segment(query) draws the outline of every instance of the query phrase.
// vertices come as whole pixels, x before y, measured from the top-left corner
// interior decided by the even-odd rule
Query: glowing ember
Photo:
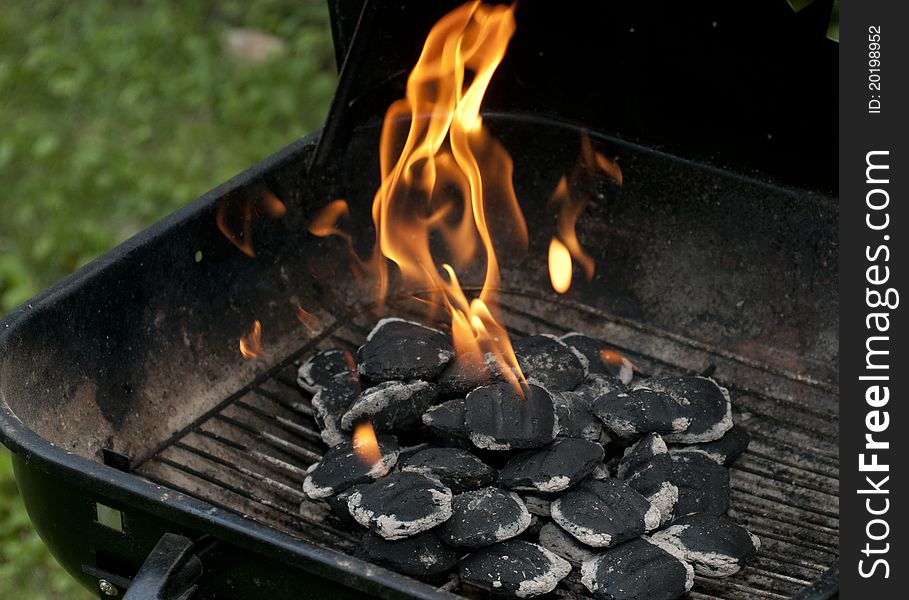
[[[604,364],[612,366],[617,368],[622,366],[624,364],[634,371],[639,372],[638,366],[636,366],[619,352],[604,347],[600,352],[600,358]]]
[[[379,446],[374,429],[371,423],[367,421],[356,425],[353,434],[353,441],[352,445],[355,453],[365,464],[372,465],[377,464],[382,458]]]
[[[572,260],[568,248],[554,236],[550,242],[549,251],[549,268],[550,278],[553,288],[559,293],[564,293],[568,291],[570,287],[572,278]]]
[[[239,343],[240,352],[244,359],[253,359],[257,357],[261,354],[261,324],[259,320],[255,320],[251,330],[240,338]]]
[[[272,193],[268,190],[264,190],[258,197],[246,197],[238,199],[227,196],[219,203],[216,212],[216,222],[219,229],[229,241],[250,257],[255,257],[255,251],[252,242],[252,222],[263,214],[273,218],[281,218],[286,214],[287,210],[285,205]]]

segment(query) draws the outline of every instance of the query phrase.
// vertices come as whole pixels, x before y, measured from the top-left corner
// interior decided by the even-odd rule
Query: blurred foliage
[[[64,2],[49,0],[5,0],[0,11],[0,315],[144,227],[321,124],[336,79],[325,0],[198,0],[190,2],[171,0]],[[89,597],[53,562],[31,528],[16,491],[7,452],[0,449],[0,600],[79,599]],[[226,48],[229,35],[251,31],[273,49],[264,61],[255,58],[255,48]]]

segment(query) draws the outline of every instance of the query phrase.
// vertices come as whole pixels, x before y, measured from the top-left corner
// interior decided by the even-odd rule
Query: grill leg
[[[195,593],[198,587],[195,583],[203,570],[201,561],[193,551],[193,542],[182,536],[167,532],[158,542],[133,580],[124,596],[124,600],[189,600]]]

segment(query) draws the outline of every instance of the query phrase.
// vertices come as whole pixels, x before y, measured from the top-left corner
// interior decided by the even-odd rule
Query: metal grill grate
[[[604,315],[588,307],[511,292],[504,297],[506,320],[515,335],[578,330],[608,340],[648,374],[701,372],[706,368],[715,368],[714,377],[731,389],[735,420],[747,428],[753,439],[748,451],[731,469],[731,516],[761,537],[764,546],[754,561],[734,577],[720,581],[698,577],[690,599],[782,599],[792,597],[836,562],[838,542],[838,512],[837,387],[633,322]],[[310,395],[295,385],[296,366],[302,358],[320,349],[359,346],[378,317],[366,310],[351,319],[337,322],[269,372],[268,377],[239,391],[172,437],[136,467],[135,472],[151,481],[227,509],[301,539],[349,553],[355,549],[359,536],[338,525],[324,504],[308,501],[301,490],[307,467],[319,460],[324,448],[311,415]],[[570,576],[557,595],[572,598],[586,598],[576,577]],[[406,309],[393,305],[390,312],[413,317]],[[458,593],[456,579],[442,588]]]

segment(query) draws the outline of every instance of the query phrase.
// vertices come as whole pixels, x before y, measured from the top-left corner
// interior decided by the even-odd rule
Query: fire
[[[381,453],[373,426],[368,421],[356,425],[354,429],[352,446],[355,453],[363,462],[369,465],[376,465],[381,459]]]
[[[259,320],[254,320],[251,330],[240,338],[239,343],[240,352],[244,359],[253,359],[258,357],[261,353],[261,324]]]
[[[590,200],[589,195],[576,191],[593,189],[593,179],[599,176],[599,172],[604,173],[618,184],[622,184],[622,173],[617,164],[594,150],[588,136],[584,134],[581,138],[581,150],[577,164],[570,174],[561,178],[550,198],[549,205],[559,209],[556,235],[552,239],[550,245],[549,264],[550,278],[554,289],[559,293],[565,293],[571,285],[573,260],[578,262],[589,282],[593,277],[595,270],[594,260],[584,251],[577,237],[576,228],[577,222]]]
[[[314,315],[306,310],[302,307],[297,307],[297,318],[300,323],[305,327],[312,329],[319,323],[319,319]]]
[[[237,199],[227,196],[218,204],[216,211],[216,222],[219,229],[231,243],[250,257],[256,256],[252,241],[252,225],[255,219],[264,214],[272,218],[281,218],[286,214],[287,210],[285,205],[269,190],[265,190],[257,197],[245,197]]]

